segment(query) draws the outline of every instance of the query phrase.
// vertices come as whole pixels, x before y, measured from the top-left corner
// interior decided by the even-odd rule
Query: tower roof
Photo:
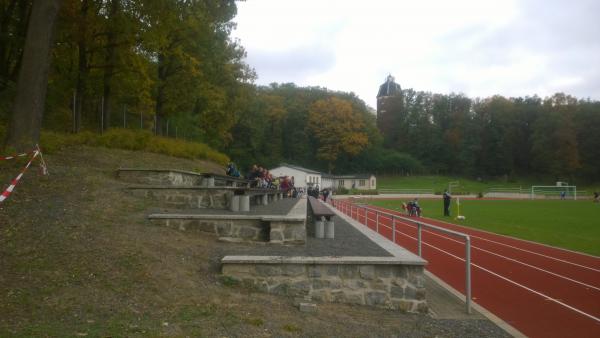
[[[381,85],[378,92],[377,97],[388,96],[393,96],[401,93],[401,89],[400,85],[395,82],[395,79],[391,74],[386,77],[386,82]]]

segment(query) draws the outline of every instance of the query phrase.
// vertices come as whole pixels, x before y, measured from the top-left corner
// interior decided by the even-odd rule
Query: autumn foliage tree
[[[317,158],[327,161],[329,172],[333,170],[334,164],[338,157],[343,153],[350,155],[356,155],[362,151],[368,144],[368,136],[365,132],[365,126],[359,115],[354,111],[350,102],[334,97],[317,101],[310,107],[307,127],[314,136],[318,143],[317,154]]]

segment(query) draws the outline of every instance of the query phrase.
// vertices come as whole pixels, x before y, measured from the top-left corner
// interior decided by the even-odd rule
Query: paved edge
[[[393,243],[389,240],[381,235],[331,206],[326,205],[340,217],[342,218],[376,243],[393,255],[402,254],[406,252],[421,259],[419,256],[413,254],[409,251]],[[527,336],[480,305],[472,301],[471,302],[471,306],[489,320],[509,334],[517,338],[527,338]],[[465,296],[436,276],[425,269],[425,274],[442,287],[444,288],[463,302],[465,302]]]
[[[527,338],[527,336],[522,333],[515,328],[492,313],[482,306],[475,302],[471,301],[472,308],[479,312],[489,320],[495,324],[506,332],[514,337],[519,338]],[[461,293],[445,282],[430,272],[426,270],[425,273],[427,276],[444,288],[461,301],[465,303],[465,296]]]
[[[352,218],[340,212],[340,211],[328,204],[325,204],[329,209],[336,213],[336,215],[354,227],[358,231],[382,248],[390,253],[393,257],[402,259],[407,261],[422,262],[421,264],[427,264],[427,261],[400,246],[396,245],[378,233],[356,221]]]
[[[232,263],[277,264],[363,264],[386,265],[406,264],[415,265],[424,265],[423,260],[415,261],[411,261],[396,257],[380,257],[358,256],[322,256],[318,257],[298,256],[226,256],[220,261],[223,263]]]

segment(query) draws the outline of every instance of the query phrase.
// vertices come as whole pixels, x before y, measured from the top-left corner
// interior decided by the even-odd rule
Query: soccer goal
[[[555,186],[531,186],[531,199],[540,199],[544,198],[555,199],[570,199],[577,200],[577,190],[576,186],[562,185],[557,185]]]

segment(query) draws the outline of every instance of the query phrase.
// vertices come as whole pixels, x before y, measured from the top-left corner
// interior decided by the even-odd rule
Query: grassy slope
[[[50,171],[49,178],[36,175],[37,167],[32,167],[8,201],[0,206],[0,337],[133,336],[145,337],[168,336],[225,336],[229,337],[268,336],[405,336],[409,337],[438,336],[487,336],[485,332],[474,331],[476,319],[450,326],[450,321],[436,320],[427,317],[367,308],[332,304],[320,304],[318,313],[299,313],[290,299],[262,294],[219,279],[219,260],[225,247],[232,244],[219,243],[210,235],[149,226],[145,219],[151,205],[124,192],[125,184],[114,179],[114,169],[120,167],[173,167],[186,170],[221,170],[220,166],[205,162],[180,159],[155,154],[100,148],[74,147],[46,156]],[[11,180],[22,164],[0,164],[0,185]]]
[[[524,178],[514,182],[506,182],[502,180],[490,180],[480,181],[468,179],[460,177],[442,176],[434,176],[386,176],[378,177],[378,188],[383,189],[387,188],[391,189],[395,188],[400,189],[408,189],[412,188],[417,189],[434,189],[435,192],[441,193],[448,187],[448,183],[452,181],[460,181],[460,187],[456,190],[469,192],[475,194],[481,192],[485,192],[492,187],[517,188],[529,189],[533,185],[554,185],[556,182],[541,182],[537,180]],[[580,185],[577,190],[585,190],[590,194],[594,191],[600,190],[600,186],[586,186]]]
[[[461,200],[461,214],[466,216],[466,220],[457,223],[484,230],[534,241],[600,256],[600,228],[597,223],[600,218],[600,204],[595,204],[588,200],[581,201],[539,200],[534,201],[526,200]],[[442,201],[438,200],[420,200],[420,204],[424,210],[424,216],[436,219],[457,222],[450,218],[444,217]],[[374,200],[370,203],[392,209],[399,210],[399,201],[386,200],[378,201]],[[452,214],[456,215],[456,199],[453,199]]]

